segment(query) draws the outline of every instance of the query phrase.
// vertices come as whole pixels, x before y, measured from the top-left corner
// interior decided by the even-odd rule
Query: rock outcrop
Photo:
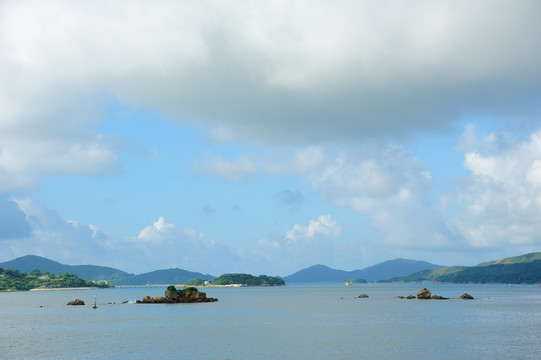
[[[85,305],[84,301],[80,299],[75,299],[70,301],[65,305],[74,305],[72,306],[81,305]]]
[[[426,288],[421,288],[423,289],[418,290],[417,294],[417,298],[420,299],[429,299],[431,298],[431,294],[430,290]]]
[[[441,296],[435,294],[431,294],[430,290],[426,288],[423,288],[419,290],[418,289],[417,296],[409,295],[407,297],[401,296],[397,296],[397,298],[402,299],[423,299],[444,300],[448,300],[449,298]],[[474,299],[471,295],[465,293],[460,296],[460,299],[465,299],[467,300]],[[457,300],[457,298],[453,298],[451,299]]]
[[[136,303],[143,303],[147,304],[152,303],[188,303],[209,302],[213,302],[218,301],[218,299],[206,296],[206,293],[198,291],[198,289],[194,287],[190,287],[182,290],[178,290],[173,286],[169,286],[165,292],[165,296],[163,297],[159,296],[155,298],[148,296],[144,296],[142,300],[143,301],[137,300]]]
[[[446,300],[449,298],[445,297],[443,297],[435,294],[431,296],[431,299],[440,300]]]
[[[366,298],[370,297],[366,294],[362,294],[357,297],[359,298]]]

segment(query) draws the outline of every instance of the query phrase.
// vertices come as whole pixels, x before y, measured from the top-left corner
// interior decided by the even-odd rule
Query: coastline
[[[99,289],[101,288],[93,287],[68,287],[64,288],[35,288],[27,290],[18,290],[14,289],[0,290],[0,293],[5,292],[24,292],[47,291],[51,291],[72,290],[84,290]]]
[[[286,284],[282,285],[255,285],[239,284],[219,285],[207,284],[209,285],[196,285],[179,284],[174,286],[178,288],[185,287],[205,288],[209,288],[216,287],[214,288],[229,287],[236,287],[234,288],[243,287],[276,287],[287,286]]]
[[[28,290],[29,291],[53,291],[72,290],[86,290],[99,289],[101,288],[93,287],[68,287],[64,288],[36,288]]]
[[[248,285],[240,284],[220,285],[214,285],[210,284],[206,285],[198,285],[198,286],[183,284],[178,284],[180,285],[176,285],[176,287],[194,287],[198,288],[217,287],[245,287]]]

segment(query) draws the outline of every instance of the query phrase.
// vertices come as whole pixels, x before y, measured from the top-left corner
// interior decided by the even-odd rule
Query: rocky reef
[[[164,297],[159,296],[155,298],[148,296],[144,296],[142,300],[137,300],[136,303],[141,304],[141,303],[145,304],[176,303],[190,303],[213,302],[218,301],[218,298],[207,297],[205,292],[200,292],[197,288],[193,287],[189,287],[185,289],[178,290],[173,286],[169,286],[165,292]]]
[[[85,305],[84,301],[80,299],[76,299],[69,301],[66,305],[74,306],[78,306]]]
[[[408,295],[407,297],[401,296],[397,296],[397,298],[402,299],[422,299],[429,300],[427,299],[438,300],[448,300],[449,298],[441,296],[434,294],[432,294],[430,290],[426,288],[418,289],[417,296],[413,295]],[[474,299],[472,296],[467,293],[465,293],[461,295],[459,299],[467,300],[471,300]]]

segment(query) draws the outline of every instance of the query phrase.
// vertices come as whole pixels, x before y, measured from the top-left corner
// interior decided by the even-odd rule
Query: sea
[[[73,290],[0,293],[0,359],[339,359],[541,359],[541,287],[536,285],[410,284],[362,284],[347,287],[342,284],[301,284],[279,287],[201,288],[209,296],[218,298],[219,302],[190,304],[135,304],[145,296],[163,296],[166,287],[125,287],[95,290]],[[433,294],[453,298],[448,300],[405,300],[396,297],[416,294],[423,287],[429,288]],[[67,302],[76,298],[82,299],[86,306],[66,306]],[[458,300],[463,292],[472,295],[476,300]],[[92,309],[95,298],[98,308]],[[366,293],[369,298],[357,298]]]

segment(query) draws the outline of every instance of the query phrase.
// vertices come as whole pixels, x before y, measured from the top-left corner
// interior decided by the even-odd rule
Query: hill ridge
[[[96,281],[105,280],[112,285],[134,285],[157,284],[171,284],[182,283],[197,278],[202,278],[211,280],[215,278],[214,276],[190,271],[177,268],[162,270],[157,270],[146,273],[136,274],[129,273],[111,267],[94,265],[68,265],[36,255],[26,255],[6,262],[0,263],[0,268],[10,268],[16,270],[23,271],[28,273],[36,269],[42,272],[49,272],[57,274],[64,273],[74,274],[83,279]]]
[[[438,268],[442,266],[422,261],[398,258],[397,259],[389,260],[367,267],[361,270],[355,270],[349,271],[334,269],[327,266],[319,264],[311,266],[284,277],[285,283],[316,282],[341,282],[353,279],[362,279],[370,281],[376,281],[388,279],[392,277],[408,275],[421,270]]]
[[[414,273],[408,276],[391,278],[387,282],[431,282],[454,283],[505,283],[530,284],[541,283],[541,252],[522,255],[481,263],[475,266],[461,266],[447,267]]]

